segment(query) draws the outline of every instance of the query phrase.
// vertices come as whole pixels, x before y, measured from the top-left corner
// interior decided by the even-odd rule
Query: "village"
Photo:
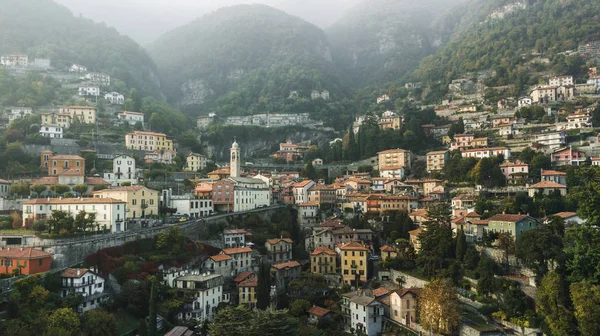
[[[325,152],[314,143],[285,140],[267,157],[243,157],[244,142],[230,138],[229,162],[221,162],[204,151],[177,143],[175,135],[155,131],[145,112],[125,110],[132,106],[130,94],[114,91],[109,74],[90,72],[84,65],[73,64],[70,68],[52,72],[48,75],[67,79],[61,88],[70,90],[72,104],[40,110],[29,107],[6,107],[0,124],[25,145],[23,151],[39,160],[38,174],[5,176],[0,182],[1,208],[10,228],[1,232],[3,288],[8,289],[15,277],[58,271],[60,282],[59,296],[65,298],[72,292],[85,294],[76,309],[82,314],[117,297],[110,278],[116,275],[85,259],[76,267],[56,267],[55,255],[39,247],[27,246],[25,236],[44,235],[44,239],[80,238],[86,235],[108,236],[164,227],[161,237],[178,236],[178,224],[189,223],[200,226],[212,217],[240,215],[273,208],[283,216],[275,230],[244,224],[263,220],[234,218],[214,235],[196,239],[202,251],[177,266],[161,267],[150,272],[159,276],[164,285],[181,292],[192,292],[169,319],[191,328],[214,317],[220,304],[241,305],[251,310],[266,304],[274,309],[288,308],[320,328],[363,335],[428,333],[431,325],[423,315],[445,291],[456,291],[458,299],[452,302],[457,316],[440,316],[439,326],[459,329],[462,335],[503,335],[510,331],[527,335],[542,334],[531,315],[542,276],[555,267],[547,267],[551,257],[535,257],[530,249],[545,247],[529,232],[542,232],[552,225],[569,228],[583,225],[595,215],[581,204],[589,194],[584,176],[597,176],[600,163],[600,135],[594,126],[600,119],[600,76],[592,66],[584,83],[570,75],[549,77],[545,83],[532,87],[528,97],[503,97],[489,105],[489,89],[481,80],[465,78],[451,81],[448,97],[435,106],[416,106],[435,111],[435,122],[418,125],[430,145],[424,150],[386,148],[353,160],[351,154],[338,161],[314,155]],[[361,130],[375,122],[380,132],[403,132],[407,126],[403,110],[393,111],[395,98],[387,94],[373,97],[373,111],[357,117],[347,133],[328,140],[329,146],[347,152],[360,141]],[[196,118],[198,135],[217,124],[274,128],[295,125],[324,126],[305,114],[267,114],[220,118],[213,114]],[[50,59],[28,60],[27,55],[4,55],[0,64],[17,75],[29,68],[51,70]],[[24,121],[29,131],[39,117],[35,134],[15,133],[11,125]],[[313,90],[309,99],[333,100],[328,91]],[[454,282],[432,280],[441,272]],[[420,90],[420,83],[408,83],[405,90]],[[288,99],[296,99],[301,93],[292,90]],[[109,147],[98,149],[100,141],[112,143]],[[137,278],[123,278],[119,287]],[[32,136],[46,139],[28,143]]]

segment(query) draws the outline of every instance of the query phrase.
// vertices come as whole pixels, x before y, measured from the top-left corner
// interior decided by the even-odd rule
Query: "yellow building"
[[[392,247],[388,245],[383,245],[385,246],[380,247],[381,256],[381,260],[386,261],[384,260],[390,259],[394,259],[397,257],[397,253],[395,249]]]
[[[360,282],[367,282],[367,250],[361,241],[353,241],[348,243],[344,244],[339,247],[341,254],[341,265],[343,281],[345,284],[352,285],[356,279],[356,274],[360,274]]]
[[[311,272],[314,274],[331,274],[336,272],[337,268],[337,256],[336,252],[332,250],[325,246],[320,246],[314,250],[311,254]]]
[[[390,149],[382,152],[378,152],[379,170],[383,168],[392,167],[396,167],[400,166],[406,169],[411,169],[412,154],[410,151],[402,149]]]
[[[187,155],[186,160],[186,166],[183,170],[188,171],[195,172],[205,168],[207,164],[207,161],[205,156],[200,154],[195,153],[191,153]]]
[[[252,309],[256,307],[257,300],[256,295],[257,281],[257,277],[254,275],[250,275],[247,279],[243,281],[238,284],[239,304],[245,306],[250,309]]]
[[[65,128],[69,128],[71,124],[71,119],[70,115],[66,114],[56,113],[52,112],[54,113],[42,113],[41,116],[41,125],[54,126],[59,126]]]
[[[125,141],[127,150],[128,149],[149,151],[166,150],[173,150],[173,141],[168,139],[165,133],[159,133],[140,131],[135,131],[125,135]]]
[[[71,117],[71,124],[76,120],[82,123],[91,124],[96,124],[96,108],[89,106],[65,106],[59,108],[59,114]]]
[[[117,188],[107,189],[95,192],[94,193],[94,197],[99,198],[111,198],[127,202],[126,203],[126,219],[143,218],[152,215],[158,215],[158,208],[159,192],[154,190],[149,189],[143,186],[123,186]]]

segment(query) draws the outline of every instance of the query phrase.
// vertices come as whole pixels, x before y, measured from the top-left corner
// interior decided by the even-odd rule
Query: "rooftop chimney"
[[[79,269],[77,269],[77,276],[80,276],[81,272],[81,270]]]

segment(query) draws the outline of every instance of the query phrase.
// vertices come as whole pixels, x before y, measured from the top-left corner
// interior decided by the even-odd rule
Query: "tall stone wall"
[[[104,248],[119,246],[140,239],[152,238],[161,232],[166,230],[176,225],[166,225],[154,228],[127,232],[82,238],[70,239],[28,239],[23,246],[30,246],[40,248],[53,254],[53,259],[52,268],[57,268],[70,267],[78,264],[84,261],[86,257]],[[233,214],[226,216],[220,216],[181,223],[177,225],[187,237],[193,240],[207,240],[214,239],[220,235],[223,229],[229,227],[232,221],[241,220],[245,217],[251,214],[260,216],[268,222],[276,211],[281,211],[283,207],[272,208],[257,210],[243,214]]]

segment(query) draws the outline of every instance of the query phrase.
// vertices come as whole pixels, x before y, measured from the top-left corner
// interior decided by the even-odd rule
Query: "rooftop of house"
[[[305,187],[311,183],[311,182],[314,183],[312,180],[303,180],[305,181],[298,182],[294,184],[293,185],[294,188],[301,188]]]
[[[573,217],[578,216],[576,212],[561,212],[554,214],[548,217],[556,216],[554,217],[559,217],[565,219],[567,219]]]
[[[9,248],[0,247],[0,258],[28,259],[39,259],[53,256],[52,254],[41,250],[29,247],[25,248],[15,248],[7,247]]]
[[[427,153],[428,157],[430,155],[437,155],[444,154],[448,152],[448,150],[443,150],[439,151],[435,151],[429,152]]]
[[[497,214],[493,216],[489,218],[488,217],[488,222],[496,221],[511,222],[517,222],[529,217],[528,215],[516,214]]]
[[[138,191],[146,188],[143,186],[121,186],[119,187],[118,187],[107,189],[102,190],[94,192],[94,194],[101,193],[112,192],[131,191]],[[150,190],[153,191],[155,190]]]
[[[422,229],[424,228],[420,227],[414,230],[408,231],[409,235],[413,236],[417,236],[424,230]]]
[[[275,245],[281,242],[283,242],[288,244],[292,244],[294,242],[289,238],[276,238],[272,239],[267,239],[267,241],[266,242],[271,245]]]
[[[257,287],[258,283],[258,278],[252,274],[252,275],[248,277],[244,280],[239,283],[238,286],[241,287]]]
[[[235,277],[233,281],[236,283],[239,283],[249,278],[250,277],[256,275],[252,272],[246,271],[240,273]]]
[[[323,254],[332,255],[336,255],[338,254],[334,251],[325,246],[319,246],[321,247],[317,247],[312,253],[311,251],[311,256],[317,256]]]
[[[372,291],[373,295],[377,298],[383,296],[384,296],[390,293],[386,288],[380,287],[376,289],[373,289]]]
[[[542,181],[540,182],[535,184],[528,187],[528,189],[545,189],[562,188],[566,188],[566,186],[552,181]]]
[[[34,199],[23,203],[29,205],[42,204],[108,204],[124,204],[127,202],[112,198],[40,198]]]
[[[54,155],[56,156],[51,156],[47,159],[50,160],[83,160],[85,159],[80,156],[76,155]]]
[[[401,153],[405,153],[410,152],[407,150],[398,148],[396,149],[390,149],[378,152],[377,154],[386,154]]]
[[[343,244],[338,248],[343,251],[347,250],[356,251],[367,251],[367,248],[363,245],[362,241],[354,241]]]
[[[223,261],[230,260],[233,258],[227,254],[217,254],[219,255],[210,256],[210,259],[215,262],[219,262]]]
[[[65,270],[64,270],[61,275],[64,278],[80,278],[86,274],[89,270],[90,269],[84,268],[69,268]]]
[[[320,317],[322,317],[330,313],[330,310],[317,306],[313,305],[312,307],[307,310],[307,313],[311,314],[309,315],[314,315]]]
[[[285,262],[277,264],[272,265],[272,268],[274,268],[278,270],[295,268],[301,266],[299,262],[297,261],[287,261],[289,262]]]
[[[244,229],[230,229],[228,230],[224,230],[224,232],[223,233],[227,235],[232,234],[244,234],[249,233]]]
[[[222,250],[223,252],[224,253],[229,255],[243,253],[251,253],[252,251],[253,250],[249,247],[239,247],[237,248],[226,248]]]
[[[566,176],[566,172],[564,172],[553,170],[542,170],[541,172],[541,176]]]

